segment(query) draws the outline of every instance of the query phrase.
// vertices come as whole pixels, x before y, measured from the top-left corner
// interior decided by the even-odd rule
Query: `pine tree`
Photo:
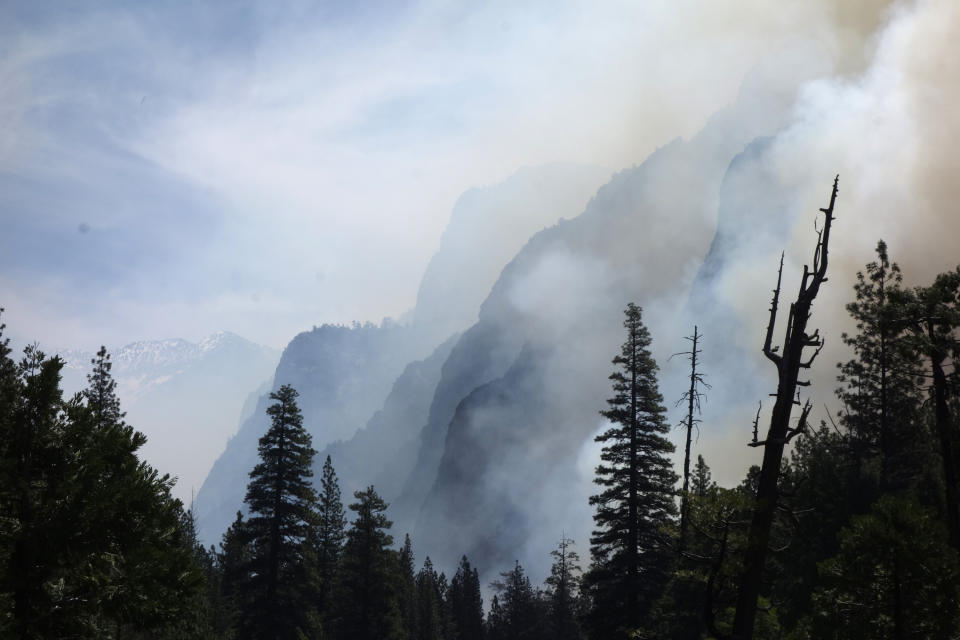
[[[64,590],[60,596],[68,609],[71,603],[84,602],[90,607],[86,625],[102,638],[112,626],[118,636],[138,631],[170,632],[183,618],[197,617],[192,608],[200,605],[204,579],[189,538],[192,532],[184,526],[184,506],[170,494],[176,479],[159,472],[139,459],[137,453],[146,442],[146,437],[124,422],[107,352],[102,346],[93,361],[87,389],[64,408],[70,425],[65,434],[65,450],[86,452],[72,481],[77,484],[60,506],[61,516],[75,523],[73,533],[85,546],[73,550],[86,557],[85,562],[72,573],[74,579],[63,580]]]
[[[506,620],[504,611],[500,604],[498,595],[494,594],[491,601],[490,609],[485,624],[485,637],[489,640],[505,640],[506,636]]]
[[[348,531],[339,570],[333,615],[336,637],[342,640],[391,640],[402,637],[402,628],[397,600],[398,561],[395,552],[390,549],[394,540],[387,532],[392,524],[385,516],[387,505],[370,485],[366,490],[353,492],[357,501],[348,507],[357,515]]]
[[[595,439],[604,444],[595,480],[602,490],[589,501],[597,509],[594,518],[596,526],[591,539],[592,565],[584,581],[593,603],[586,621],[593,635],[599,638],[621,637],[639,628],[642,620],[666,580],[669,563],[668,553],[660,538],[659,529],[671,521],[676,512],[674,500],[676,477],[668,456],[675,448],[664,436],[669,430],[656,378],[657,366],[649,351],[651,338],[641,319],[641,309],[631,302],[625,311],[627,339],[613,362],[619,368],[610,376],[615,394],[608,402],[611,407],[602,413],[613,425]]]
[[[855,516],[838,536],[840,548],[837,556],[821,564],[821,587],[814,595],[813,637],[869,638],[878,640],[908,638],[955,638],[960,630],[960,565],[956,551],[948,546],[946,530],[932,515],[911,500],[887,495],[877,501],[868,514]]]
[[[88,387],[84,390],[83,394],[87,401],[87,405],[93,416],[96,426],[100,427],[122,423],[125,413],[121,411],[119,399],[116,395],[116,383],[111,374],[112,365],[109,354],[102,345],[92,362],[93,370],[88,376]]]
[[[853,350],[855,358],[839,365],[841,386],[837,395],[846,408],[840,415],[840,422],[849,430],[854,451],[864,460],[880,457],[880,483],[887,489],[901,489],[915,483],[923,468],[921,449],[928,439],[921,436],[925,429],[919,409],[920,403],[916,382],[919,373],[916,359],[907,347],[904,333],[908,325],[904,317],[904,305],[895,302],[903,296],[899,286],[902,278],[899,266],[889,261],[887,246],[881,239],[876,246],[877,260],[866,265],[866,273],[858,272],[854,290],[857,298],[845,307],[856,322],[857,334],[842,334],[843,342]]]
[[[252,550],[248,607],[241,629],[241,637],[295,637],[298,633],[310,635],[316,632],[317,621],[313,595],[310,591],[309,567],[305,558],[309,528],[315,520],[316,495],[310,483],[312,458],[315,454],[309,433],[302,427],[303,418],[296,402],[297,392],[290,385],[284,385],[269,397],[276,402],[266,410],[271,419],[271,426],[259,442],[260,461],[251,472],[245,501],[252,513],[247,526]]]
[[[3,366],[10,376],[4,395],[8,403],[3,412],[6,416],[2,438],[4,449],[4,483],[2,487],[2,540],[6,565],[2,573],[3,583],[0,592],[9,594],[14,636],[26,638],[42,636],[55,629],[58,623],[44,614],[52,609],[56,596],[51,597],[43,586],[48,580],[58,578],[57,558],[50,552],[62,546],[50,524],[51,519],[59,524],[58,514],[50,510],[61,493],[57,485],[64,476],[52,473],[65,463],[60,445],[64,426],[60,418],[61,398],[59,383],[62,362],[56,358],[49,359],[33,344],[25,349],[22,361],[15,367]]]
[[[404,537],[404,543],[398,555],[398,606],[403,628],[407,638],[413,640],[419,637],[418,628],[418,614],[416,577],[414,571],[414,555],[412,549],[412,544],[408,533]]]
[[[939,455],[939,465],[933,460],[920,462],[928,467],[939,466],[944,486],[945,516],[952,546],[960,551],[960,461],[960,439],[957,434],[958,390],[957,360],[960,355],[960,268],[953,271],[939,274],[931,286],[918,288],[898,300],[906,309],[906,314],[909,318],[913,351],[929,365],[931,382],[929,389],[933,431],[936,441],[934,448]]]
[[[491,609],[491,622],[499,625],[495,632],[505,640],[532,640],[545,636],[545,612],[538,594],[533,588],[518,560],[512,570],[499,573],[502,579],[491,583],[491,587],[496,591],[499,597],[498,603],[500,611],[495,618]]]
[[[704,497],[713,485],[715,486],[711,479],[711,472],[702,455],[698,455],[696,465],[693,473],[692,490],[693,495],[700,497]]]
[[[169,494],[174,481],[139,460],[136,453],[146,439],[123,421],[105,349],[98,354],[87,391],[64,403],[59,388],[60,359],[46,357],[35,347],[29,347],[21,364],[3,382],[4,407],[0,409],[3,445],[0,466],[4,480],[0,502],[0,556],[4,561],[0,576],[0,593],[10,594],[0,601],[10,604],[1,624],[18,637],[111,637],[121,633],[148,631],[161,635],[179,620],[194,616],[203,577],[187,541],[189,534],[182,525],[183,506]],[[0,373],[10,373],[7,351],[3,351]]]
[[[240,626],[241,614],[247,608],[243,597],[250,592],[248,584],[250,578],[251,556],[250,537],[242,514],[239,510],[234,521],[222,537],[219,550],[216,554],[216,561],[220,584],[219,595],[214,624],[216,631],[223,635],[232,635]]]
[[[446,627],[444,611],[445,605],[443,594],[444,589],[439,576],[433,567],[431,560],[428,555],[416,577],[416,591],[418,640],[442,640],[445,636],[444,632]]]
[[[314,533],[314,551],[316,558],[318,585],[318,608],[322,616],[326,614],[329,604],[330,596],[345,537],[346,519],[337,477],[328,454],[322,468],[321,487],[316,517],[316,525]]]
[[[470,563],[464,554],[450,583],[449,598],[455,632],[454,638],[458,640],[483,640],[483,604],[478,571]]]
[[[576,640],[580,638],[579,617],[580,612],[579,599],[580,578],[579,555],[571,548],[574,542],[563,534],[557,548],[550,552],[554,559],[551,569],[551,574],[546,579],[551,629],[551,636],[557,640]]]

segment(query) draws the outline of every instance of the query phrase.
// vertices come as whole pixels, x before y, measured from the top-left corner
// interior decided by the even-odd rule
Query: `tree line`
[[[830,233],[837,190],[836,181],[809,267],[805,267],[796,300],[788,305],[782,343],[774,339],[781,305],[782,259],[761,350],[775,367],[778,382],[766,431],[761,430],[762,403],[743,444],[763,450],[763,464],[749,468],[738,487],[718,487],[702,453],[693,459],[691,436],[698,424],[706,375],[697,367],[704,340],[697,327],[690,338],[690,387],[680,399],[687,409],[682,483],[669,458],[674,449],[641,308],[630,302],[625,311],[625,341],[615,357],[599,464],[588,562],[582,567],[575,543],[560,531],[549,577],[535,584],[517,561],[484,589],[478,569],[465,555],[450,578],[426,557],[417,565],[410,536],[394,540],[386,504],[371,485],[344,504],[332,460],[327,456],[317,482],[312,476],[313,449],[292,386],[271,393],[270,426],[259,442],[259,461],[251,471],[244,507],[215,548],[199,545],[191,512],[169,494],[173,481],[137,458],[145,437],[124,422],[105,349],[97,353],[85,392],[64,400],[58,386],[62,361],[30,346],[16,363],[0,330],[0,635],[21,638],[315,638],[351,640],[508,640],[666,638],[688,639],[955,638],[960,632],[960,521],[957,418],[960,407],[960,268],[940,275],[929,286],[908,288],[884,241],[877,244],[876,257],[857,277],[848,311],[857,329],[840,337],[853,356],[838,365],[837,414],[810,425],[811,402],[800,402],[805,376],[824,345],[819,331],[806,329],[819,288],[826,279]]]

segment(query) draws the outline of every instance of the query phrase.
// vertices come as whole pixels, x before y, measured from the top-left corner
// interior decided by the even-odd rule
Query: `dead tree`
[[[692,342],[691,350],[687,352],[682,352],[672,355],[689,355],[691,366],[689,390],[684,392],[677,404],[686,400],[688,404],[688,412],[684,424],[686,431],[683,483],[681,498],[680,529],[680,536],[678,550],[682,554],[686,542],[689,520],[688,505],[692,432],[699,421],[693,414],[700,414],[702,394],[698,387],[705,387],[709,389],[710,385],[705,382],[702,374],[697,372],[697,355],[702,352],[698,347],[700,336],[696,324],[693,335],[684,338]]]
[[[824,227],[819,231],[811,269],[805,264],[797,299],[790,306],[782,349],[772,345],[781,288],[783,261],[782,255],[762,352],[776,366],[778,374],[778,389],[769,427],[765,440],[752,442],[750,446],[763,446],[764,453],[739,587],[732,637],[738,640],[752,639],[765,562],[767,557],[771,528],[778,503],[780,470],[785,444],[804,431],[809,404],[805,406],[799,424],[791,429],[790,422],[793,405],[801,403],[797,397],[797,386],[809,386],[809,381],[798,381],[800,369],[809,369],[824,345],[817,329],[810,335],[805,330],[811,314],[811,307],[821,285],[827,279],[828,247],[838,184],[838,176],[834,182],[829,207],[820,209],[825,215]],[[804,350],[811,347],[816,349],[808,359],[804,360]]]

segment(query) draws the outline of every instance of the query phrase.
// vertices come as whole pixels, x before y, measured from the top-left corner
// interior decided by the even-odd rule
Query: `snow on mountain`
[[[271,380],[280,356],[279,351],[249,341],[231,332],[219,331],[197,343],[178,338],[140,341],[115,349],[108,349],[113,365],[112,372],[127,422],[145,434],[149,440],[141,452],[143,457],[160,471],[178,477],[175,494],[188,503],[231,436],[235,433],[248,394]],[[68,396],[85,388],[95,351],[72,349],[58,352],[66,363],[62,372],[64,395]]]

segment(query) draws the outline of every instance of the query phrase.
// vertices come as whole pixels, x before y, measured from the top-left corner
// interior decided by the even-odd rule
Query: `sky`
[[[417,287],[459,194],[472,187],[500,182],[522,167],[572,161],[617,169],[640,163],[655,147],[699,130],[712,113],[735,100],[746,82],[772,82],[789,93],[806,80],[827,73],[857,72],[869,61],[875,28],[886,19],[885,3],[862,0],[835,7],[833,2],[778,3],[775,11],[765,2],[424,2],[374,2],[47,3],[5,2],[0,9],[0,299],[13,341],[76,349],[171,337],[198,340],[220,329],[278,348],[312,324],[401,317],[415,302]]]

